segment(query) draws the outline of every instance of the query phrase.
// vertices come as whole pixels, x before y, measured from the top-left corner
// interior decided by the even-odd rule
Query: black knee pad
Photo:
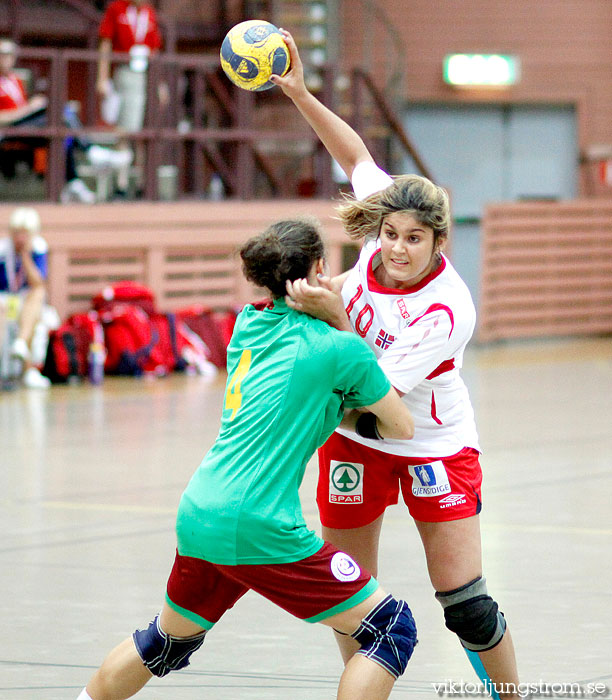
[[[456,633],[464,647],[472,651],[479,652],[494,648],[501,640],[505,632],[506,626],[503,614],[499,611],[497,603],[488,595],[485,580],[480,577],[459,588],[448,592],[436,592],[436,599],[443,605],[446,627]]]
[[[410,610],[405,601],[395,599],[389,594],[363,619],[358,629],[351,635],[362,647],[357,653],[362,654],[379,664],[392,675],[397,678],[403,673],[411,656],[417,641],[416,626]]]
[[[185,638],[171,636],[165,633],[160,627],[158,614],[145,630],[136,630],[133,634],[133,640],[144,665],[156,676],[162,677],[173,671],[189,666],[189,658],[193,652],[200,648],[204,640],[206,630],[194,636]]]

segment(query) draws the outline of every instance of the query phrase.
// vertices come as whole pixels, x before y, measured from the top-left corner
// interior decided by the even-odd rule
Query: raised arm
[[[280,87],[283,91],[294,103],[300,112],[316,133],[330,154],[338,163],[350,179],[354,168],[359,162],[374,161],[360,136],[343,120],[317,100],[307,89],[304,80],[302,64],[297,47],[290,33],[282,29],[285,41],[289,49],[291,60],[291,69],[284,77],[272,76],[271,80]]]

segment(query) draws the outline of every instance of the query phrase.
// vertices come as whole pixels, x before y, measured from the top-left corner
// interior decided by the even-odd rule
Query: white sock
[[[78,697],[77,700],[93,700],[87,692],[85,687],[81,693]]]

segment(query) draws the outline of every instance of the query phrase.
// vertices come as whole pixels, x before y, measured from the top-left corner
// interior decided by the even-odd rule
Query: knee
[[[189,665],[189,660],[192,653],[199,649],[203,643],[206,631],[190,637],[176,637],[165,633],[162,629],[159,622],[159,616],[156,616],[147,629],[134,631],[133,638],[135,647],[143,663],[154,676],[163,677],[172,671],[181,669]]]
[[[463,646],[467,649],[477,652],[486,651],[496,646],[503,638],[506,627],[506,622],[496,602],[488,595],[485,578],[480,577],[452,591],[436,593],[436,598],[441,604],[444,610],[445,622],[447,628],[457,634]]]
[[[402,600],[397,600],[390,595],[381,601],[362,621],[358,629],[351,635],[361,646],[358,652],[377,663],[397,679],[403,673],[417,643],[416,625],[410,610],[406,602]]]

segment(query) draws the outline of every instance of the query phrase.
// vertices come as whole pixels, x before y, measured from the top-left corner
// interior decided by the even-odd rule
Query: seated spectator
[[[9,221],[9,235],[0,239],[0,314],[5,315],[8,295],[18,296],[18,313],[16,337],[13,341],[10,350],[12,357],[20,359],[23,364],[22,382],[26,387],[45,389],[50,386],[50,381],[34,366],[32,358],[32,342],[36,327],[42,318],[46,294],[47,260],[47,243],[40,235],[40,218],[35,208],[21,207],[14,210]],[[4,338],[0,338],[0,343],[4,342]]]
[[[22,82],[14,71],[17,49],[16,45],[12,40],[4,39],[0,41],[0,126],[18,126],[43,127],[47,125],[47,98],[41,94],[28,97]],[[61,196],[62,202],[78,201],[92,204],[95,200],[95,196],[78,177],[76,168],[75,149],[80,149],[85,153],[92,164],[101,167],[112,167],[119,168],[126,167],[131,162],[132,154],[127,150],[116,151],[91,144],[80,138],[67,138],[66,143],[66,184]],[[69,128],[78,129],[83,127],[75,113],[67,104],[64,109],[64,122]],[[27,137],[19,140],[27,141],[34,147],[46,144],[46,140]]]

